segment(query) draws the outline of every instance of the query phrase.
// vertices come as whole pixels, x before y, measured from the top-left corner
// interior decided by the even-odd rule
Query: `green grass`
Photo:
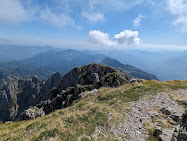
[[[62,111],[57,112],[61,115],[64,115],[64,112]]]
[[[43,139],[43,138],[47,139],[51,137],[55,137],[55,132],[58,130],[56,129],[52,130],[50,130],[42,132],[39,137],[39,139]]]
[[[74,102],[72,106],[67,108],[58,110],[48,115],[33,120],[25,121],[10,123],[0,123],[0,141],[11,140],[27,141],[31,141],[46,140],[50,138],[53,138],[58,141],[62,140],[69,141],[87,141],[91,140],[91,136],[94,132],[97,126],[106,127],[111,127],[123,121],[124,116],[124,112],[129,112],[131,107],[129,107],[128,102],[139,100],[142,96],[153,96],[160,92],[170,92],[174,90],[181,89],[187,89],[187,81],[169,81],[165,82],[151,81],[143,81],[142,83],[136,84],[126,84],[118,88],[103,88],[99,89],[99,96],[97,95],[89,94],[85,96],[78,102]],[[115,136],[111,133],[104,133],[111,136],[105,138],[105,137],[100,135],[97,139],[98,141],[107,140],[111,141],[115,140]],[[108,123],[109,114],[107,113],[112,113],[112,122]],[[154,138],[150,132],[149,140],[154,140]]]

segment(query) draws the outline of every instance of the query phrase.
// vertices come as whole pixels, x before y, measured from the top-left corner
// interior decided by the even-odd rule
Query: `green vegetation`
[[[69,141],[87,141],[92,140],[91,136],[94,132],[98,126],[105,127],[111,127],[117,124],[123,120],[124,116],[124,112],[129,112],[131,109],[128,104],[128,102],[139,100],[142,97],[150,97],[157,94],[159,92],[168,92],[179,89],[187,89],[187,81],[174,81],[160,82],[153,80],[151,81],[144,81],[141,83],[126,84],[118,88],[103,88],[99,89],[99,95],[88,94],[82,97],[82,99],[78,102],[74,102],[72,106],[67,108],[58,110],[46,116],[38,118],[34,120],[25,121],[9,123],[0,124],[0,140],[34,141],[45,140],[51,138],[53,138],[58,141],[62,140]],[[109,136],[104,137],[100,134],[97,139],[99,141],[105,140],[114,141],[115,137],[113,134],[106,131],[104,134]],[[153,132],[151,128],[149,129],[150,136],[148,139],[149,141],[156,139],[152,136]],[[112,121],[108,122],[110,112],[112,115]]]

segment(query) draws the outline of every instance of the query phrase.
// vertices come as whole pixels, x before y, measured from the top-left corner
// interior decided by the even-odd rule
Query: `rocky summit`
[[[59,108],[67,107],[71,105],[73,101],[79,99],[81,92],[96,89],[102,87],[117,87],[125,83],[129,83],[134,80],[132,77],[123,72],[111,67],[98,64],[91,64],[80,68],[74,68],[68,73],[62,77],[58,72],[54,74],[45,82],[39,79],[36,75],[31,78],[33,79],[13,79],[7,82],[1,87],[0,96],[0,120],[4,122],[13,120],[22,119],[20,120],[34,118],[48,114],[56,109],[61,109]],[[31,116],[27,117],[27,114]]]
[[[81,98],[81,93],[86,91],[90,91],[94,89],[97,89],[101,87],[118,87],[126,83],[136,82],[137,80],[132,78],[132,77],[123,72],[109,66],[106,66],[98,64],[89,64],[91,65],[87,65],[80,68],[75,68],[70,71],[70,72],[63,76],[56,89],[55,87],[46,95],[41,99],[46,100],[37,104],[33,107],[31,107],[23,112],[19,119],[20,120],[26,120],[35,118],[39,116],[43,116],[50,113],[56,111],[54,110],[69,107],[73,102],[73,101],[77,100]],[[45,99],[48,98],[50,99]]]

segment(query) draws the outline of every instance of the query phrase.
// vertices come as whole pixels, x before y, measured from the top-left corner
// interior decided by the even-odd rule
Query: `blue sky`
[[[29,45],[43,45],[41,46],[50,45],[56,47],[97,49],[103,48],[108,49],[113,48],[118,49],[141,48],[175,49],[187,49],[187,4],[186,0],[0,0],[0,44]]]

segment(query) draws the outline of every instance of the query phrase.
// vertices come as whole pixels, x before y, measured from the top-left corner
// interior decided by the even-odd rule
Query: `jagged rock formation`
[[[32,105],[37,95],[40,90],[41,86],[43,82],[40,80],[39,80],[37,76],[33,76],[33,78],[31,79],[25,80],[21,79],[17,81],[15,80],[11,82],[10,81],[5,85],[1,88],[0,97],[1,105],[0,120],[3,121],[13,120],[22,112],[31,105]]]
[[[52,88],[57,87],[62,77],[60,73],[58,72],[54,74],[45,82],[45,83],[42,87],[38,95],[39,95],[35,103],[35,104],[37,103],[41,103],[39,102],[44,101],[52,97],[52,93],[50,91]]]
[[[45,95],[48,94],[53,87],[57,87],[57,85],[61,79],[61,75],[58,73],[56,73],[50,77],[45,83],[36,76],[33,76],[32,79],[25,79],[15,80],[9,81],[4,84],[0,90],[0,119],[1,121],[5,121],[16,120],[20,115],[23,111],[29,108],[29,106],[33,106],[38,102],[36,101],[41,101],[41,98],[45,98]]]
[[[88,90],[92,90],[96,88],[105,87],[117,87],[126,83],[134,82],[135,81],[131,81],[132,77],[114,68],[108,66],[104,66],[99,64],[91,64],[80,68],[75,68],[73,69],[68,73],[64,76],[62,78],[60,82],[57,87],[57,88],[52,89],[48,96],[45,96],[51,99],[49,99],[36,105],[35,107],[31,107],[31,108],[27,110],[21,115],[20,120],[23,120],[32,119],[42,115],[44,114],[40,111],[44,111],[46,115],[58,109],[70,106],[74,100],[76,100],[80,98],[81,97],[81,93],[86,91]],[[36,115],[35,117],[32,115]],[[33,112],[34,114],[30,113]]]
[[[87,85],[95,85],[93,86],[97,88],[102,87],[112,87],[119,86],[124,83],[130,81],[132,77],[123,72],[120,71],[114,68],[109,66],[105,66],[98,64],[92,64],[79,68],[75,68],[68,73],[62,78],[61,82],[58,87],[59,92],[60,91],[67,88],[68,87],[75,87],[76,84],[79,84],[84,86]]]

